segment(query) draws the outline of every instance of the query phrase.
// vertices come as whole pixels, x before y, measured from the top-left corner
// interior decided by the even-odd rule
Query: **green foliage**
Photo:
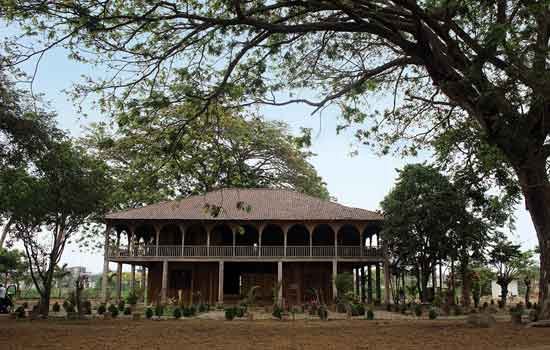
[[[234,307],[230,307],[232,308],[227,308],[223,311],[225,311],[225,319],[229,321],[233,320],[236,316],[236,311]]]
[[[180,308],[176,308],[173,310],[173,314],[174,318],[178,319],[181,318],[182,314],[182,312]]]
[[[374,320],[374,312],[372,308],[370,307],[369,307],[366,312],[366,319],[369,320]]]
[[[161,304],[157,304],[155,307],[155,316],[163,316],[164,312],[164,306]]]
[[[354,287],[353,283],[354,283],[352,274],[348,272],[344,272],[346,273],[341,273],[336,275],[335,279],[335,283],[339,299],[346,299],[347,295],[351,292],[352,292]]]
[[[422,306],[421,304],[414,304],[414,312],[417,317],[418,317],[422,316],[423,311]]]
[[[328,311],[327,307],[323,304],[322,304],[318,306],[317,312],[319,319],[324,321],[328,320]]]
[[[52,311],[55,312],[60,312],[60,306],[58,302],[55,302],[52,307]]]
[[[201,193],[224,187],[240,188],[261,187],[289,188],[325,199],[330,198],[325,185],[312,166],[307,160],[312,154],[300,145],[297,138],[290,135],[287,126],[281,122],[266,121],[255,116],[247,116],[225,110],[221,107],[209,109],[208,115],[192,119],[182,133],[177,121],[196,107],[190,104],[178,107],[177,111],[168,111],[145,121],[140,116],[126,113],[116,116],[119,123],[116,133],[110,132],[111,127],[103,124],[93,125],[83,143],[98,153],[102,159],[114,165],[111,170],[118,183],[112,195],[112,205],[119,208],[135,207],[179,196]],[[205,208],[213,217],[220,215],[223,208],[215,203],[206,203]],[[249,211],[255,209],[240,201],[238,209]],[[211,124],[215,118],[217,123]]]
[[[106,309],[106,305],[103,303],[102,303],[98,306],[97,310],[97,314],[102,315],[105,313]]]
[[[145,315],[147,319],[149,319],[153,316],[153,312],[152,308],[148,307],[145,311]]]
[[[122,298],[118,303],[117,306],[118,304],[118,308],[120,312],[124,311],[125,307],[125,302]]]
[[[132,293],[129,293],[126,299],[126,302],[130,305],[136,305],[138,300],[138,297],[136,293],[130,292]]]
[[[279,305],[275,305],[274,304],[272,313],[273,317],[274,317],[280,320],[282,319],[283,314],[284,310]]]
[[[126,315],[131,315],[132,313],[132,309],[129,307],[125,307],[123,311],[123,314]]]
[[[438,313],[436,309],[434,308],[430,308],[429,313],[428,315],[430,320],[433,320],[437,318],[438,317]]]

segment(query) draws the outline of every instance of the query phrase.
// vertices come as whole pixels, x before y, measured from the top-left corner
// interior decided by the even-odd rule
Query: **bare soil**
[[[189,349],[194,350],[237,349],[241,350],[254,349],[370,349],[480,349],[485,350],[500,349],[528,349],[537,350],[550,349],[550,329],[514,327],[510,323],[499,322],[494,328],[486,329],[471,328],[462,321],[434,320],[399,321],[334,320],[325,322],[317,321],[276,321],[270,320],[252,321],[182,320],[161,321],[99,320],[69,321],[53,320],[18,321],[0,318],[0,349],[118,349]]]

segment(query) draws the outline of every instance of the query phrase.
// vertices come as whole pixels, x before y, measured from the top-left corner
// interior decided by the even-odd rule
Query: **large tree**
[[[490,0],[486,1],[420,0],[398,0],[238,1],[215,0],[197,1],[14,1],[2,1],[2,15],[21,22],[23,31],[36,37],[36,46],[10,44],[7,48],[12,58],[9,64],[17,64],[42,55],[44,51],[56,45],[62,45],[71,50],[70,57],[84,61],[91,60],[113,70],[102,80],[92,80],[76,91],[82,93],[104,89],[106,103],[126,100],[129,95],[141,95],[144,104],[151,103],[150,95],[165,105],[191,99],[204,101],[203,112],[214,99],[229,104],[265,103],[275,105],[303,102],[319,110],[332,103],[341,107],[343,116],[350,122],[370,121],[357,134],[365,140],[385,147],[396,142],[406,151],[414,152],[423,145],[444,143],[452,147],[445,150],[460,160],[459,164],[479,164],[478,169],[505,183],[508,189],[520,187],[539,239],[541,254],[540,296],[542,317],[550,318],[550,184],[547,164],[550,148],[546,141],[550,133],[546,115],[550,109],[550,80],[548,75],[550,6],[547,0]],[[368,97],[378,92],[394,95],[385,113],[370,110]],[[304,88],[312,88],[318,98],[302,92]]]
[[[264,120],[254,116],[246,116],[219,108],[213,109],[206,115],[190,120],[184,133],[175,126],[182,114],[192,113],[192,106],[187,106],[170,112],[166,111],[155,116],[143,117],[143,113],[138,115],[124,113],[116,116],[116,129],[104,124],[93,124],[82,143],[111,165],[111,169],[118,184],[113,195],[113,205],[121,208],[139,206],[174,197],[207,192],[217,188],[230,187],[271,187],[288,188],[325,199],[329,199],[328,189],[308,160],[312,153],[307,150],[310,136],[297,137],[291,136],[284,123]]]
[[[384,199],[381,204],[385,219],[382,235],[390,251],[397,256],[402,263],[410,266],[416,272],[420,295],[423,302],[428,302],[428,283],[437,263],[453,252],[450,242],[451,235],[458,230],[458,224],[464,215],[465,208],[464,203],[448,179],[432,167],[419,164],[406,166],[401,170],[394,188]]]
[[[9,198],[11,193],[16,193],[8,203],[1,203],[11,212],[12,236],[23,245],[32,280],[40,296],[40,311],[42,315],[48,315],[52,284],[57,266],[68,243],[80,235],[94,234],[92,223],[105,213],[105,200],[109,191],[109,184],[104,164],[86,154],[84,150],[77,147],[69,139],[61,139],[50,146],[48,151],[39,159],[35,160],[32,167],[21,167],[9,172],[4,172],[0,178],[0,197]]]

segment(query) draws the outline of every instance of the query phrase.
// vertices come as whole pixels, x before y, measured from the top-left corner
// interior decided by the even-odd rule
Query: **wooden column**
[[[235,256],[236,254],[236,235],[237,227],[233,227],[232,225],[231,230],[232,228],[232,255]]]
[[[381,301],[381,277],[380,264],[378,261],[375,266],[375,280],[376,296],[375,303],[379,304]]]
[[[116,300],[119,301],[121,300],[122,282],[122,263],[119,262],[117,265],[117,269],[116,288]]]
[[[210,256],[210,239],[212,227],[209,226],[205,229],[207,229],[207,256]]]
[[[141,275],[143,294],[143,299],[144,305],[147,305],[148,300],[147,299],[148,288],[147,277],[147,269],[144,265],[142,268],[142,275]]]
[[[108,297],[108,284],[109,264],[109,257],[110,249],[109,245],[110,239],[110,232],[111,228],[110,224],[107,224],[105,232],[104,251],[104,261],[102,281],[102,294],[103,300],[106,304]]]
[[[163,263],[162,272],[162,276],[161,297],[161,302],[162,304],[166,304],[167,300],[168,278],[168,261],[164,259]]]
[[[337,296],[336,279],[338,271],[337,270],[337,261],[335,258],[332,262],[332,284],[333,302]]]
[[[263,224],[258,227],[258,256],[261,256],[262,241],[263,229],[264,229],[266,225],[264,224]]]
[[[278,261],[277,277],[278,289],[277,301],[279,305],[279,306],[283,306],[283,302],[282,304],[283,298],[283,263],[282,261]]]
[[[157,225],[154,226],[155,230],[155,238],[156,236],[155,241],[155,255],[158,256],[159,256],[159,244],[160,236],[161,226]]]
[[[218,303],[219,305],[223,305],[224,293],[224,261],[219,261],[218,280]]]
[[[372,304],[373,302],[373,298],[372,279],[372,268],[371,264],[368,264],[367,267],[367,302],[368,304]]]
[[[181,250],[182,248],[181,256],[185,256],[185,229],[184,225],[178,225],[178,227],[180,231],[182,237],[181,244]]]
[[[133,263],[131,266],[131,273],[130,286],[130,290],[132,294],[135,294],[135,287],[136,281],[135,266]]]
[[[354,293],[357,298],[360,298],[360,292],[361,294],[360,287],[360,279],[359,270],[360,269],[356,268],[352,270],[354,275],[355,283]]]
[[[360,271],[361,289],[361,302],[365,303],[365,279],[364,266],[361,266]]]
[[[287,235],[289,228],[288,224],[287,226],[286,224],[283,229],[284,237],[284,255],[286,258],[287,254]]]

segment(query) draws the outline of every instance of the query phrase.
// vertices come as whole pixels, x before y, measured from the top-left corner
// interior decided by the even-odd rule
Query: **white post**
[[[207,256],[210,256],[210,241],[211,227],[207,227]]]
[[[166,304],[167,300],[168,277],[168,262],[169,261],[165,260],[163,262],[162,275],[161,300],[162,304]]]
[[[235,256],[236,254],[236,233],[237,227],[233,227],[233,226],[231,227],[232,231],[232,251],[233,251],[232,255]]]
[[[218,303],[219,305],[223,305],[224,293],[224,261],[219,261],[218,281]]]
[[[143,295],[143,299],[144,305],[147,305],[148,299],[147,301],[148,285],[147,277],[148,279],[146,267],[144,265],[142,268],[142,281]]]
[[[287,235],[289,227],[290,226],[285,226],[284,229],[284,255],[286,258],[287,254]]]
[[[262,242],[262,238],[263,230],[265,227],[265,225],[261,225],[259,228],[258,233],[258,256],[261,256]]]
[[[102,292],[103,300],[106,304],[108,298],[107,291],[108,285],[109,263],[109,251],[110,249],[109,244],[110,232],[111,228],[110,224],[107,224],[105,233],[104,254],[104,261],[102,281]]]
[[[282,261],[278,261],[278,271],[277,275],[278,289],[278,293],[277,298],[279,306],[284,306],[282,305],[283,295],[283,263]]]

